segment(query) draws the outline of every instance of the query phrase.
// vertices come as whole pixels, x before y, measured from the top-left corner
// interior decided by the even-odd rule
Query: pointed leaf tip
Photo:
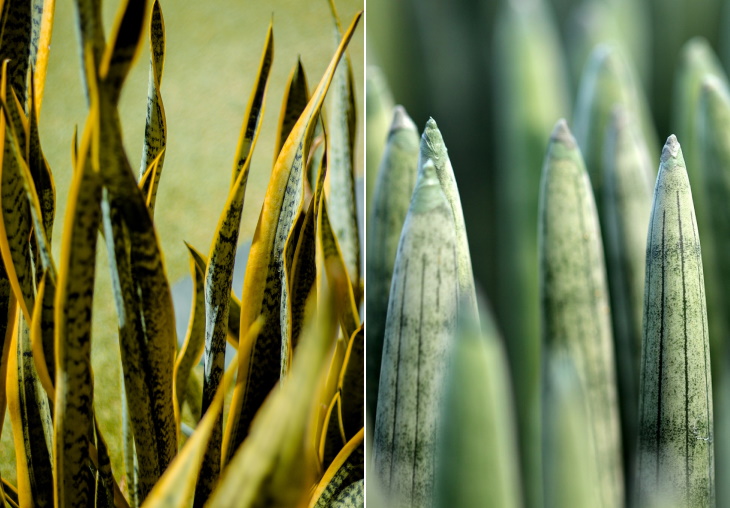
[[[663,148],[661,157],[660,162],[662,166],[669,163],[670,159],[676,159],[681,157],[681,148],[676,136],[673,134],[668,137],[666,142]]]
[[[417,132],[417,128],[415,124],[406,111],[404,107],[400,105],[395,105],[393,112],[393,120],[390,128],[389,135],[392,135],[395,131],[400,130],[412,130]]]
[[[703,93],[721,94],[725,92],[725,86],[722,80],[718,76],[708,74],[708,75],[704,77],[702,81],[701,86]]]
[[[557,122],[555,126],[551,135],[551,142],[559,142],[568,146],[569,147],[573,147],[577,144],[568,126],[567,122],[564,118],[560,118]]]

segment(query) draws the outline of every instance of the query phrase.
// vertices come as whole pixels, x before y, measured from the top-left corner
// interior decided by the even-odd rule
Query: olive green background
[[[261,133],[253,157],[243,213],[240,241],[247,241],[253,234],[274,160],[273,145],[283,93],[290,71],[301,56],[311,93],[320,79],[335,49],[335,37],[327,0],[298,1],[294,0],[217,0],[206,2],[187,0],[161,0],[165,23],[167,48],[161,91],[167,119],[168,141],[155,212],[155,220],[171,285],[190,273],[185,240],[206,254],[227,196],[236,147],[249,95],[253,86],[268,25],[273,18],[274,58]],[[83,91],[73,1],[58,0],[40,125],[41,141],[56,182],[57,208],[53,245],[54,257],[59,260],[61,237],[71,173],[71,147],[75,125],[82,131],[87,111]],[[101,241],[98,246],[92,353],[95,381],[95,406],[111,455],[115,474],[119,480],[123,472],[121,453],[120,364],[116,317],[105,249]],[[145,121],[149,64],[149,32],[144,46],[125,85],[120,104],[127,154],[136,172],[140,164]],[[356,172],[363,173],[364,26],[362,18],[348,49],[354,71],[358,108],[358,142]],[[10,419],[6,417],[1,443],[0,474],[7,478],[16,478]],[[363,0],[335,0],[344,29],[363,6]],[[110,33],[118,3],[106,0],[104,7],[106,34]]]

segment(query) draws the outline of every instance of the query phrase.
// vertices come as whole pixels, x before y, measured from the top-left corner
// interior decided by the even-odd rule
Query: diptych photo
[[[0,0],[0,363],[0,505],[5,507],[478,508],[683,508],[730,506],[730,240],[730,84],[730,3],[717,0],[453,0],[270,0],[194,2],[190,0]]]

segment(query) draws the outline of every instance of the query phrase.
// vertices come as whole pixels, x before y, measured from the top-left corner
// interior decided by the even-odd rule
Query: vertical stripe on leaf
[[[543,167],[540,198],[539,241],[540,267],[540,293],[543,342],[547,348],[563,347],[567,350],[574,362],[581,383],[585,386],[593,450],[596,457],[599,481],[597,488],[600,494],[601,507],[621,507],[624,497],[624,487],[621,440],[609,298],[600,228],[595,204],[588,177],[579,148],[564,120],[560,120],[553,131]]]
[[[670,493],[670,498],[684,506],[715,506],[713,408],[708,331],[701,251],[692,196],[681,148],[673,134],[668,139],[663,149],[655,190],[646,249],[646,274],[639,439],[637,501],[640,506],[660,494]]]

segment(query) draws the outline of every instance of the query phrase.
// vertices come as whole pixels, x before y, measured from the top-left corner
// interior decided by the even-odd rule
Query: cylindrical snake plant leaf
[[[372,205],[372,214],[368,223],[368,236],[366,265],[367,281],[366,301],[368,326],[366,330],[367,350],[367,382],[369,387],[367,395],[367,412],[373,418],[377,407],[377,388],[379,383],[385,325],[392,275],[400,236],[416,180],[419,149],[419,134],[415,125],[401,106],[396,106],[394,112],[377,178]]]
[[[642,506],[659,493],[671,492],[671,497],[685,507],[715,506],[713,412],[709,344],[701,252],[690,186],[681,149],[676,137],[672,134],[668,139],[662,152],[647,240],[644,320],[637,487],[637,506]]]
[[[392,122],[394,102],[383,73],[378,66],[368,65],[366,75],[366,213],[369,218],[372,212],[371,208],[374,197],[378,173]]]
[[[708,312],[708,333],[710,338],[711,356],[713,368],[715,413],[714,424],[718,436],[730,429],[730,377],[727,370],[727,332],[730,328],[726,308],[730,295],[727,284],[730,279],[730,260],[728,256],[730,245],[730,216],[727,207],[730,192],[730,95],[725,81],[709,76],[703,80],[699,103],[699,121],[698,130],[700,175],[706,200],[704,206],[709,222],[705,223],[704,230],[710,230],[712,236],[699,233],[702,246],[703,272],[707,274],[705,284]],[[715,444],[717,477],[722,477],[730,467],[730,442],[726,439],[719,439]],[[725,506],[730,496],[730,487],[721,482],[717,486],[717,501],[719,506]],[[704,231],[698,206],[696,207],[698,230]],[[707,263],[708,258],[715,264],[710,268]],[[709,244],[705,241],[708,236],[713,240]],[[714,270],[716,276],[712,278],[710,270]],[[692,186],[693,192],[698,187]],[[714,251],[707,255],[714,247]]]
[[[592,442],[588,403],[585,388],[580,380],[570,356],[563,348],[547,348],[544,355],[545,360],[543,418],[543,459],[545,494],[545,508],[583,507],[587,508],[601,505],[599,491],[596,487],[599,483],[596,456]]]
[[[496,198],[500,220],[496,221],[497,295],[494,301],[496,313],[504,335],[516,401],[520,459],[524,483],[526,507],[541,506],[540,411],[539,365],[540,356],[539,311],[537,264],[537,228],[539,185],[539,175],[547,139],[557,118],[569,116],[570,111],[565,60],[549,3],[544,0],[521,2],[511,0],[502,2],[495,29],[495,59],[499,72],[495,73],[495,108],[501,132],[501,150],[497,151]]]
[[[721,266],[728,251],[723,251],[721,246],[724,240],[720,231],[716,231],[713,215],[723,213],[724,206],[720,209],[713,207],[709,193],[714,192],[703,182],[703,172],[712,161],[706,160],[703,145],[706,141],[703,137],[715,135],[705,128],[705,136],[700,135],[708,116],[701,114],[701,92],[704,80],[711,76],[715,77],[724,88],[728,85],[727,77],[717,57],[706,39],[697,37],[686,42],[682,48],[676,73],[673,94],[672,129],[681,142],[687,172],[694,199],[698,230],[702,246],[703,266],[708,314],[708,332],[714,365],[713,372],[717,379],[724,374],[719,362],[726,352],[726,344],[730,327],[730,315],[726,310],[723,295],[726,291]],[[711,113],[716,117],[723,114],[718,111]],[[713,246],[716,241],[721,243],[717,247]]]
[[[652,54],[650,50],[651,25],[647,3],[632,0],[586,0],[574,3],[570,13],[565,16],[565,44],[573,85],[577,88],[584,67],[590,53],[597,44],[604,43],[615,45],[637,70],[637,75],[644,86],[650,83],[651,66],[649,65]]]
[[[632,115],[620,106],[616,106],[607,127],[603,162],[605,170],[603,192],[605,253],[610,291],[619,400],[621,405],[621,422],[627,491],[632,487],[638,423],[638,407],[641,352],[646,234],[651,208],[651,162],[643,136]]]
[[[540,295],[543,341],[546,347],[563,347],[573,359],[580,381],[585,386],[592,448],[596,456],[600,505],[607,508],[623,506],[624,492],[620,428],[609,298],[599,222],[590,184],[580,151],[564,120],[560,120],[553,131],[544,164],[541,186],[538,240],[540,259]]]
[[[679,62],[675,75],[673,91],[672,128],[678,138],[682,140],[683,150],[690,184],[697,193],[701,184],[699,161],[699,152],[701,148],[699,144],[699,106],[700,94],[703,80],[710,75],[727,82],[727,77],[718,58],[707,40],[702,37],[694,37],[685,43],[679,56]],[[699,206],[694,212],[698,213]]]
[[[488,328],[487,333],[480,333],[477,327],[462,324],[450,349],[442,411],[436,467],[436,507],[469,508],[485,507],[516,508],[522,506],[517,447],[517,435],[514,421],[511,385],[505,351],[490,318],[482,315],[482,327]]]
[[[476,292],[468,241],[463,212],[456,180],[454,173],[443,138],[435,121],[431,117],[427,123],[421,138],[418,167],[420,178],[426,164],[430,159],[435,168],[436,176],[442,190],[452,211],[456,241],[454,251],[457,263],[458,289],[458,301],[463,302],[462,307],[478,319]]]
[[[659,146],[648,107],[635,78],[635,74],[618,49],[602,44],[593,50],[584,69],[580,84],[574,112],[574,133],[583,155],[590,178],[602,223],[603,210],[602,206],[604,173],[603,157],[606,132],[614,107],[619,104],[635,117],[649,147]],[[651,151],[652,168],[656,160]]]
[[[459,239],[452,209],[439,181],[436,165],[428,159],[421,169],[401,237],[392,280],[391,295],[385,331],[383,357],[373,441],[373,456],[374,470],[393,505],[427,507],[432,505],[434,492],[434,475],[433,468],[446,362],[445,355],[453,339],[459,296]]]
[[[705,274],[705,292],[707,300],[707,321],[710,340],[710,357],[712,361],[712,377],[715,381],[714,389],[715,427],[718,437],[730,428],[730,377],[728,373],[727,341],[730,328],[729,316],[726,310],[730,294],[727,284],[730,279],[730,261],[727,254],[730,247],[730,216],[727,205],[730,194],[730,98],[726,81],[712,76],[706,76],[702,81],[702,89],[700,93],[697,130],[699,174],[705,198],[704,210],[711,213],[704,217],[708,221],[703,224],[699,206],[695,206],[695,210],[702,248],[702,269]],[[730,469],[730,443],[726,438],[715,441],[715,468],[719,479]],[[722,507],[730,501],[730,487],[724,481],[717,484],[717,504]],[[692,186],[692,175],[688,169],[688,175]],[[693,184],[692,189],[698,190]]]

